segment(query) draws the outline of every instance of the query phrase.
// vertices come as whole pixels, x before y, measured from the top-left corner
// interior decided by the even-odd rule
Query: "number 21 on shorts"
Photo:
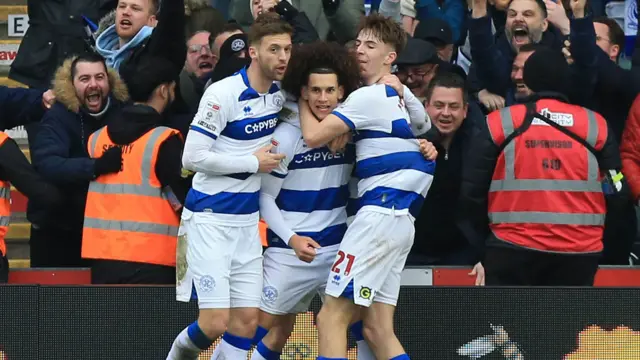
[[[340,274],[341,272],[341,264],[347,259],[346,267],[344,269],[344,276],[348,276],[352,268],[353,264],[355,260],[355,256],[351,254],[346,254],[340,249],[337,254],[337,258],[330,271]]]

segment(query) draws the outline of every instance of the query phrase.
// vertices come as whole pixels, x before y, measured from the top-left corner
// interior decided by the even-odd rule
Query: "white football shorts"
[[[326,294],[333,297],[347,297],[353,299],[355,304],[368,307],[375,301],[396,306],[401,282],[401,276],[408,254],[412,247],[415,233],[413,221],[409,214],[403,215],[387,214],[364,209],[358,212],[346,232],[327,281]]]
[[[264,279],[260,309],[269,314],[275,315],[296,314],[308,311],[311,302],[317,293],[323,298],[328,275],[335,258],[339,245],[334,245],[319,249],[312,263],[306,263],[297,258],[293,250],[284,248],[269,248],[265,251],[263,263]]]
[[[205,213],[194,213],[184,208],[178,236],[176,297],[178,301],[189,302],[193,295],[197,296],[200,309],[223,309],[244,307],[259,308],[262,290],[262,247],[257,224],[249,227],[229,227],[211,223],[208,218],[212,215]]]

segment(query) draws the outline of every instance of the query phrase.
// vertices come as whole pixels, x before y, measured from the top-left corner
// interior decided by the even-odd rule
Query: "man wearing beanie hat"
[[[468,168],[463,169],[461,195],[464,223],[460,228],[472,243],[477,244],[485,270],[485,285],[526,286],[592,286],[603,247],[603,231],[607,207],[624,201],[627,190],[621,171],[621,162],[616,141],[602,116],[588,109],[567,103],[566,94],[570,88],[568,64],[560,52],[545,48],[538,48],[525,62],[523,72],[524,84],[530,92],[525,104],[515,105],[490,113],[481,134],[474,138],[471,148]]]
[[[181,177],[181,156],[183,141],[179,131],[162,126],[164,113],[175,98],[176,76],[175,67],[168,59],[154,58],[122,73],[127,84],[133,104],[125,107],[109,121],[108,125],[93,133],[88,140],[88,152],[93,157],[112,147],[120,147],[122,151],[122,169],[119,173],[96,177],[90,184],[85,215],[82,256],[92,260],[92,283],[103,284],[126,283],[175,284],[176,242],[180,210],[189,186]]]

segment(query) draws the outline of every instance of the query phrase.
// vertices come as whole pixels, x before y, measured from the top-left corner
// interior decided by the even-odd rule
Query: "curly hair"
[[[344,87],[344,98],[361,86],[359,66],[354,55],[345,47],[336,43],[320,41],[317,41],[312,43],[297,45],[293,48],[291,57],[284,77],[282,81],[282,88],[288,93],[299,99],[302,87],[308,84],[309,76],[316,71],[321,70],[321,73],[334,73],[337,75],[339,84]]]

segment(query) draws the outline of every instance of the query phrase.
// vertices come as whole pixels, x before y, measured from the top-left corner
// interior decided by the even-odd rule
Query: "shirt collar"
[[[247,67],[243,67],[239,72],[246,87],[247,87],[240,95],[238,101],[244,101],[253,99],[260,98],[260,94],[256,90],[251,87],[247,74]],[[276,93],[281,90],[275,82],[273,82],[268,92],[270,94]]]

